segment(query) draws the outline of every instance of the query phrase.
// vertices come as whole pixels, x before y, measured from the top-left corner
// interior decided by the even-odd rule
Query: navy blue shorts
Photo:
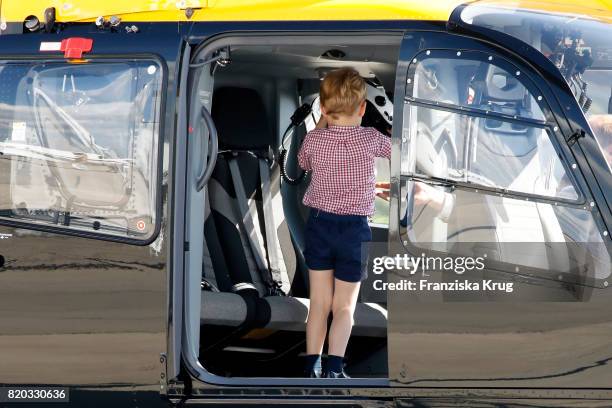
[[[367,270],[369,246],[372,236],[367,217],[358,215],[341,215],[325,212],[312,207],[307,223],[305,241],[305,260],[309,269],[316,270],[334,270],[334,277],[340,280],[348,282],[360,282],[367,278]]]

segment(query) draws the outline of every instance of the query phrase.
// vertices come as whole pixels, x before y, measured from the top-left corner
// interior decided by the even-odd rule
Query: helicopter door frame
[[[191,55],[192,67],[201,68],[205,64],[205,58],[216,50],[238,44],[242,46],[255,45],[275,44],[316,43],[319,38],[324,44],[326,36],[342,37],[348,44],[358,44],[369,41],[388,42],[401,41],[403,31],[377,33],[375,41],[367,32],[339,31],[332,34],[319,31],[303,32],[287,30],[282,36],[278,32],[268,31],[246,32],[242,31],[219,34],[211,38],[194,36],[189,38],[189,42],[194,45]],[[193,341],[183,338],[182,354],[183,364],[192,381],[197,382],[222,386],[267,386],[279,388],[297,386],[323,389],[327,387],[345,388],[360,387],[388,387],[387,378],[316,379],[305,378],[263,377],[225,377],[211,373],[198,361],[197,346]],[[197,328],[193,326],[193,315],[186,306],[183,311],[183,337],[189,332],[194,333]],[[189,232],[185,230],[184,235],[189,243],[190,250],[194,250],[197,245],[187,239]],[[186,281],[182,283],[186,294],[190,288],[185,274]],[[190,119],[194,117],[194,107],[189,107]],[[176,239],[174,250],[183,244]],[[193,101],[194,96],[186,93],[189,98],[189,102]],[[197,296],[194,295],[191,300],[193,305]],[[183,299],[183,304],[187,304],[186,299]],[[194,86],[188,86],[193,91]]]

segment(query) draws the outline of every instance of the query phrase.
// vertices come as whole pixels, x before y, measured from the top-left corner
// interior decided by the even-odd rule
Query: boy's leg
[[[331,310],[334,290],[334,281],[333,270],[313,270],[309,269],[310,295],[310,307],[307,320],[306,331],[307,355],[321,355],[327,331],[327,323],[329,314]]]
[[[350,337],[353,324],[353,318],[360,287],[360,282],[351,282],[335,279],[332,306],[333,321],[330,328],[329,337],[328,355],[343,357]]]

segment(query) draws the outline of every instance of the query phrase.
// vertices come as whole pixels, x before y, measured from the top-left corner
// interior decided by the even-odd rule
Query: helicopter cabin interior
[[[300,357],[305,350],[305,326],[309,308],[308,274],[303,255],[305,221],[309,210],[300,202],[309,182],[297,164],[296,155],[305,133],[314,127],[319,117],[318,96],[320,80],[332,69],[349,66],[358,70],[368,83],[368,106],[362,125],[375,127],[388,133],[391,127],[393,90],[401,36],[335,38],[328,36],[277,43],[243,44],[239,41],[200,52],[201,57],[192,65],[193,83],[190,112],[196,117],[203,106],[210,110],[218,136],[218,152],[213,172],[202,192],[191,191],[188,211],[191,217],[201,217],[203,228],[189,228],[190,246],[195,242],[202,242],[202,252],[190,252],[187,288],[201,287],[200,294],[191,290],[189,298],[194,337],[199,339],[199,359],[208,372],[223,376],[298,377],[302,375]],[[386,298],[363,285],[354,319],[354,326],[347,354],[347,372],[353,377],[387,377],[386,333],[387,329]],[[385,242],[388,230],[388,203],[377,198],[377,212],[371,220],[374,238]],[[377,161],[378,179],[389,178],[389,162],[385,158]],[[194,329],[199,318],[199,330]]]

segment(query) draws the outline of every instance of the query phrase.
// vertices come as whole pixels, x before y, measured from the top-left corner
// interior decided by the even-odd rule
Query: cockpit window
[[[572,14],[563,14],[563,10],[559,10],[557,14],[543,13],[527,10],[505,8],[501,5],[495,6],[479,4],[474,4],[466,7],[461,14],[461,18],[464,23],[493,29],[515,37],[537,49],[555,64],[567,82],[580,106],[585,114],[608,162],[612,167],[612,136],[599,124],[612,122],[612,44],[610,40],[612,33],[612,26],[609,14],[605,15],[584,16]]]
[[[63,62],[5,62],[0,65],[0,171],[3,181],[0,185],[0,218],[43,226],[51,226],[137,240],[148,240],[155,231],[156,219],[158,167],[157,162],[160,102],[161,70],[157,61],[98,62],[85,64],[70,64]]]
[[[576,201],[579,197],[551,141],[552,137],[543,112],[544,101],[542,96],[527,89],[521,72],[502,58],[480,52],[434,50],[424,52],[415,57],[409,69],[408,102],[414,105],[405,111],[412,123],[411,143],[402,144],[402,173],[466,183],[503,191],[508,191],[536,196]]]
[[[584,16],[542,13],[518,9],[511,9],[476,4],[467,7],[462,11],[461,18],[467,24],[480,26],[496,30],[513,36],[531,45],[552,61],[558,68],[572,89],[582,108],[586,112],[590,109],[593,103],[593,98],[589,96],[593,84],[589,82],[592,78],[584,73],[594,70],[612,70],[612,46],[609,39],[612,34],[612,25],[602,21]],[[607,83],[607,90],[611,91],[612,83]]]
[[[416,58],[414,77],[415,83],[412,89],[412,96],[417,99],[449,105],[462,106],[487,112],[493,112],[511,117],[536,120],[542,122],[546,120],[539,105],[542,100],[542,96],[535,96],[529,92],[520,80],[521,72],[508,63],[490,55],[482,55],[478,52],[460,51],[449,56],[438,56],[442,51],[428,51]]]

